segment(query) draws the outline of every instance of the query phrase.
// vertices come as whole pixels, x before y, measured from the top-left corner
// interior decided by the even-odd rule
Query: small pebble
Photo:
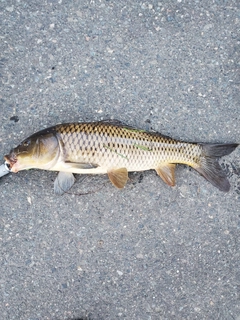
[[[120,276],[124,275],[122,274],[124,273],[118,270],[117,271],[118,275]]]
[[[5,8],[7,9],[6,10],[9,12],[13,12],[14,8],[14,6],[10,6]]]

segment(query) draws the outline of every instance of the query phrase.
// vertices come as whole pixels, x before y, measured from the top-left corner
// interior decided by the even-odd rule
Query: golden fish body
[[[230,185],[216,159],[232,152],[238,144],[206,144],[188,143],[172,139],[155,132],[149,132],[133,128],[114,120],[115,121],[105,121],[85,123],[79,123],[61,124],[38,132],[26,139],[16,148],[11,151],[5,158],[10,167],[12,172],[30,168],[37,168],[62,172],[55,183],[55,193],[62,193],[71,187],[74,181],[72,173],[85,174],[102,174],[107,173],[111,181],[116,187],[121,188],[126,184],[128,177],[128,172],[154,169],[167,184],[173,186],[175,182],[174,173],[176,163],[187,164],[195,169],[214,185],[223,191],[229,191]]]
[[[61,146],[61,160],[51,170],[62,169],[60,166],[65,166],[65,163],[83,163],[96,165],[96,168],[84,169],[77,169],[74,173],[106,173],[113,168],[125,168],[129,171],[142,171],[152,169],[156,169],[161,163],[183,163],[195,166],[201,154],[201,148],[199,145],[180,142],[157,134],[135,129],[125,126],[116,126],[102,122],[97,122],[93,123],[75,123],[56,126],[56,130]]]

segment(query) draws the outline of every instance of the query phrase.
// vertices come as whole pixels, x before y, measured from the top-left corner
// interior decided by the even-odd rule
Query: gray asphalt
[[[129,182],[123,191],[116,190],[105,176],[79,176],[70,194],[55,196],[52,190],[56,172],[32,170],[4,176],[0,181],[0,269],[0,319],[35,320],[89,319],[94,320],[119,319],[215,319],[240,320],[240,147],[230,155],[220,161],[229,178],[232,187],[229,193],[221,193],[194,171],[179,165],[176,171],[176,186],[171,188],[164,184],[155,172],[131,173]],[[239,133],[240,113],[239,100],[239,20],[238,1],[217,0],[203,1],[172,0],[168,1],[116,1],[94,0],[84,1],[48,0],[42,1],[30,0],[0,1],[0,72],[1,78],[0,105],[0,157],[33,132],[61,122],[118,119],[143,129],[153,130],[188,141],[219,142],[240,142]]]

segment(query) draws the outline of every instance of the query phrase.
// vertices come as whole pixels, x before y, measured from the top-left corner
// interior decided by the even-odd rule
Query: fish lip
[[[14,153],[10,153],[10,155],[6,155],[5,154],[4,159],[9,166],[9,169],[11,172],[14,165],[17,161],[17,158],[15,154]],[[14,173],[14,170],[13,171]]]

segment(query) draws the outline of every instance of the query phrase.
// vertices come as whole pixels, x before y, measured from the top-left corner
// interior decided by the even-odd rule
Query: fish
[[[17,147],[12,149],[9,154],[4,156],[5,163],[10,172],[16,173],[22,170],[31,169],[40,169],[60,172],[54,182],[54,193],[60,195],[68,191],[74,183],[75,179],[73,174],[107,174],[113,185],[120,189],[124,188],[128,180],[128,172],[149,170],[154,169],[166,184],[170,186],[175,186],[175,170],[176,164],[183,164],[192,167],[214,186],[224,192],[229,192],[230,184],[218,161],[223,156],[228,155],[238,147],[237,143],[222,144],[186,142],[166,136],[154,131],[147,131],[127,125],[117,120],[105,120],[93,122],[80,122],[59,124],[37,132],[22,141]]]

